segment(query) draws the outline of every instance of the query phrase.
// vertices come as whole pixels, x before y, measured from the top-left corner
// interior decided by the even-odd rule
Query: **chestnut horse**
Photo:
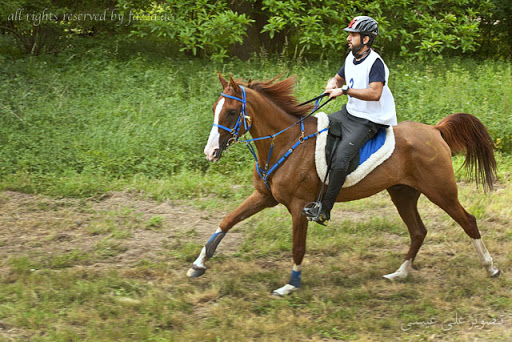
[[[304,206],[316,199],[322,185],[315,168],[315,137],[306,140],[300,137],[312,135],[317,131],[317,119],[312,116],[305,118],[302,126],[295,123],[311,111],[311,107],[298,105],[292,93],[293,79],[289,78],[282,81],[252,82],[241,84],[231,78],[228,83],[219,72],[219,77],[223,91],[213,107],[214,123],[205,150],[206,158],[213,162],[219,160],[224,150],[242,135],[249,131],[256,147],[255,155],[257,159],[253,176],[254,192],[235,210],[224,218],[188,272],[189,277],[198,277],[206,272],[205,262],[212,257],[216,248],[224,236],[234,225],[266,208],[282,203],[292,215],[293,229],[293,266],[289,283],[272,293],[276,295],[285,295],[299,289],[301,266],[305,252],[308,222],[303,213]],[[392,280],[406,278],[412,269],[412,264],[425,238],[427,231],[418,213],[417,206],[418,197],[422,194],[449,214],[464,230],[473,242],[483,266],[491,277],[498,276],[500,272],[493,264],[493,260],[483,242],[474,217],[466,212],[459,202],[451,157],[453,152],[466,152],[465,167],[485,189],[491,189],[496,171],[492,140],[481,122],[472,115],[459,113],[447,116],[434,126],[413,122],[402,122],[394,128],[396,146],[393,155],[356,185],[341,189],[336,201],[352,201],[373,195],[386,189],[409,231],[411,242],[404,261],[397,271],[383,277]],[[299,140],[298,146],[265,182],[262,178],[261,165],[274,165]]]

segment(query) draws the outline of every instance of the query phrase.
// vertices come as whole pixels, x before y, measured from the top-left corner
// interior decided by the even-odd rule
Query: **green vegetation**
[[[344,36],[342,29],[357,15],[370,15],[380,23],[380,38],[376,44],[390,55],[397,55],[416,58],[437,57],[441,54],[446,55],[500,56],[509,57],[512,51],[511,3],[507,0],[446,0],[442,1],[422,0],[313,0],[305,2],[298,0],[255,0],[239,1],[217,0],[119,0],[76,2],[64,0],[8,0],[0,3],[0,31],[8,34],[24,54],[38,55],[42,53],[61,51],[75,45],[77,37],[97,38],[105,35],[109,40],[124,40],[130,37],[141,37],[171,42],[179,53],[221,60],[230,56],[248,58],[250,53],[265,51],[281,53],[284,47],[288,56],[306,55],[312,57],[335,55],[340,38]]]
[[[224,197],[238,193],[241,189],[224,186],[226,176],[234,184],[250,187],[252,158],[243,146],[233,147],[220,163],[209,164],[202,153],[212,122],[212,106],[221,91],[216,72],[217,68],[238,78],[267,80],[280,73],[284,76],[297,75],[296,94],[299,99],[309,99],[322,91],[326,79],[336,72],[340,63],[339,59],[320,62],[301,60],[293,63],[286,60],[254,58],[246,62],[234,61],[224,64],[205,63],[198,60],[170,59],[147,55],[125,59],[111,51],[99,47],[75,53],[12,60],[4,57],[0,68],[0,178],[0,188],[33,193],[80,197],[100,194],[110,190],[131,189],[146,191],[159,198],[197,197],[212,193]],[[399,121],[410,120],[433,124],[452,112],[467,112],[478,116],[489,129],[499,151],[506,153],[512,152],[512,131],[510,127],[512,67],[508,62],[449,59],[443,61],[410,64],[401,60],[388,61],[392,74],[389,82],[396,99]],[[342,100],[325,108],[327,112],[335,110]],[[134,43],[133,48],[142,48]]]

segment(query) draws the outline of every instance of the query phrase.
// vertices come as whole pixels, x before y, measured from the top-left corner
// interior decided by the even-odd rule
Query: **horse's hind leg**
[[[422,245],[427,232],[417,210],[417,203],[421,193],[417,190],[411,187],[404,185],[397,185],[387,189],[390,196],[397,209],[400,216],[407,226],[410,235],[411,241],[410,247],[404,262],[396,272],[383,276],[390,280],[403,279],[408,275],[412,268],[412,264],[416,256],[418,251]]]
[[[425,188],[422,192],[434,203],[449,214],[464,230],[469,237],[471,238],[482,264],[490,277],[498,277],[501,271],[493,266],[493,260],[482,239],[478,229],[475,217],[468,213],[467,213],[458,200],[456,183],[452,181],[452,184],[444,184],[444,186],[439,186],[438,189],[431,187]]]
[[[225,235],[234,225],[266,208],[277,205],[279,203],[268,193],[262,193],[256,190],[235,210],[223,219],[219,226],[202,249],[199,256],[194,262],[191,268],[188,270],[187,275],[193,278],[198,277],[204,274],[206,270],[205,262],[212,257],[217,247]]]

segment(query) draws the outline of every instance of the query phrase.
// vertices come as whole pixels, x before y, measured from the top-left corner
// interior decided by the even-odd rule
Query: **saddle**
[[[359,182],[377,167],[391,156],[395,147],[395,142],[393,128],[391,126],[385,129],[380,129],[376,136],[370,140],[362,147],[357,155],[351,160],[348,172],[349,173],[343,187],[353,186]],[[330,155],[337,136],[341,136],[341,129],[335,125],[330,127],[328,132],[324,132],[318,135],[316,144],[315,161],[318,177],[323,180],[327,171],[327,162],[330,158]],[[316,114],[318,124],[317,128],[319,131],[329,126],[329,117],[323,112]]]

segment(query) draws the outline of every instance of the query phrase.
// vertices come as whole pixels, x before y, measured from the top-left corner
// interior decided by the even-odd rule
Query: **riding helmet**
[[[373,38],[377,36],[379,32],[378,23],[372,18],[368,16],[357,16],[350,22],[349,26],[344,29],[343,31],[360,33],[365,34]]]

